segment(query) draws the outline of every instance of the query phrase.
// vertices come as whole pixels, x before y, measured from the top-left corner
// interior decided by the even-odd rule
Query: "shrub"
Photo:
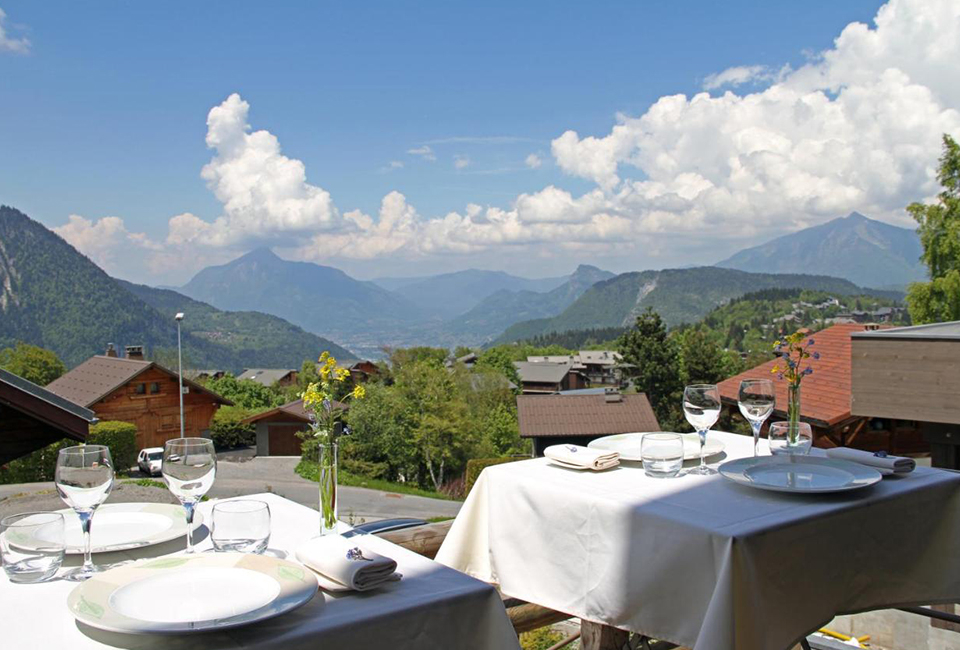
[[[524,460],[522,457],[501,457],[499,458],[486,458],[472,459],[467,462],[465,478],[465,484],[464,497],[469,494],[474,484],[479,477],[482,471],[487,467],[500,464]]]
[[[0,484],[54,481],[57,458],[60,449],[78,444],[75,440],[64,439],[8,463],[0,468]],[[104,421],[90,427],[90,433],[87,438],[87,444],[105,444],[110,450],[116,471],[128,470],[135,464],[137,451],[135,425],[126,422]]]
[[[232,406],[218,408],[210,427],[210,436],[217,448],[232,448],[256,444],[256,437],[254,425],[241,422],[253,413],[241,407]]]
[[[104,445],[109,448],[115,469],[124,470],[131,468],[136,464],[137,450],[136,436],[137,430],[134,424],[118,421],[103,421],[91,426],[87,440],[87,444],[95,444]]]

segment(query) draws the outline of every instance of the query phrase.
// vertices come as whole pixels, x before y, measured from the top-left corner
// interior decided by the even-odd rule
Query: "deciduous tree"
[[[0,349],[0,367],[40,386],[44,386],[55,380],[66,372],[66,366],[57,356],[54,352],[37,346],[20,342],[13,348]]]

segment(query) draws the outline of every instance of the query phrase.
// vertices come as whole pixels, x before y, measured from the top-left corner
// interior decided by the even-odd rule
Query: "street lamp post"
[[[180,437],[183,438],[185,434],[183,399],[183,387],[182,364],[181,331],[181,323],[185,314],[181,312],[176,314],[175,319],[177,323],[178,337],[178,370],[179,392],[180,426]]]

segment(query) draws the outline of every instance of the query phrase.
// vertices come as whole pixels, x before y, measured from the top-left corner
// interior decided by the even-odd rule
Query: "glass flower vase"
[[[319,501],[321,518],[320,535],[324,536],[337,533],[337,496],[338,481],[337,477],[338,463],[338,450],[337,443],[333,443],[322,443],[318,445],[319,457]]]
[[[801,408],[801,383],[790,383],[788,386],[788,406],[787,410],[789,426],[788,443],[792,446],[798,444],[799,432],[799,427]]]

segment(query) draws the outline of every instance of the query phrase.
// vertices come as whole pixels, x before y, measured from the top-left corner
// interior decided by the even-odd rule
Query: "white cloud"
[[[436,161],[436,155],[430,146],[426,145],[420,146],[407,150],[407,153],[413,155],[418,156],[428,161]]]
[[[109,273],[116,272],[118,256],[128,255],[131,250],[162,251],[162,245],[149,239],[144,233],[128,232],[122,219],[115,216],[102,217],[95,222],[78,215],[70,215],[66,224],[52,229],[70,244],[82,252],[98,265]]]
[[[31,47],[31,43],[29,39],[25,37],[16,38],[8,33],[8,28],[6,24],[6,13],[0,8],[0,52],[10,52],[20,54],[26,54],[30,52]]]
[[[765,66],[759,65],[751,66],[737,66],[728,68],[718,73],[708,75],[704,80],[703,87],[708,90],[712,90],[725,86],[737,86],[752,82],[772,80],[773,76],[769,69]]]
[[[541,167],[543,162],[539,155],[532,153],[526,157],[524,161],[526,166],[532,169],[537,169]]]
[[[454,155],[454,165],[455,169],[460,170],[464,169],[470,165],[471,161],[469,157],[461,154]]]
[[[395,161],[390,161],[386,166],[381,167],[379,171],[383,173],[393,171],[404,168],[404,163],[401,161]]]
[[[906,222],[903,206],[937,193],[935,171],[942,133],[960,134],[960,4],[954,0],[893,0],[879,10],[873,27],[857,23],[847,26],[829,49],[795,71],[785,67],[756,92],[664,96],[637,117],[619,115],[608,134],[583,136],[568,130],[550,143],[557,167],[597,185],[580,196],[554,185],[518,196],[506,206],[470,205],[441,216],[421,216],[400,191],[386,195],[375,217],[356,210],[341,214],[326,191],[307,182],[303,162],[282,155],[275,135],[248,127],[248,104],[235,94],[209,112],[207,142],[215,154],[201,174],[223,206],[223,214],[210,222],[188,213],[171,218],[163,252],[146,249],[154,265],[210,263],[207,258],[242,252],[255,243],[277,244],[297,258],[320,261],[381,258],[414,260],[450,254],[523,254],[523,260],[544,257],[570,258],[570,251],[636,259],[659,255],[673,263],[710,263],[733,249],[782,231],[815,224],[856,210],[875,217]],[[770,71],[719,74],[712,81],[731,85]],[[103,240],[130,245],[129,233],[113,224],[114,233]],[[426,143],[407,152],[431,160],[437,157]],[[96,237],[73,237],[93,250],[102,245]],[[524,162],[533,168],[543,160],[533,153]]]

